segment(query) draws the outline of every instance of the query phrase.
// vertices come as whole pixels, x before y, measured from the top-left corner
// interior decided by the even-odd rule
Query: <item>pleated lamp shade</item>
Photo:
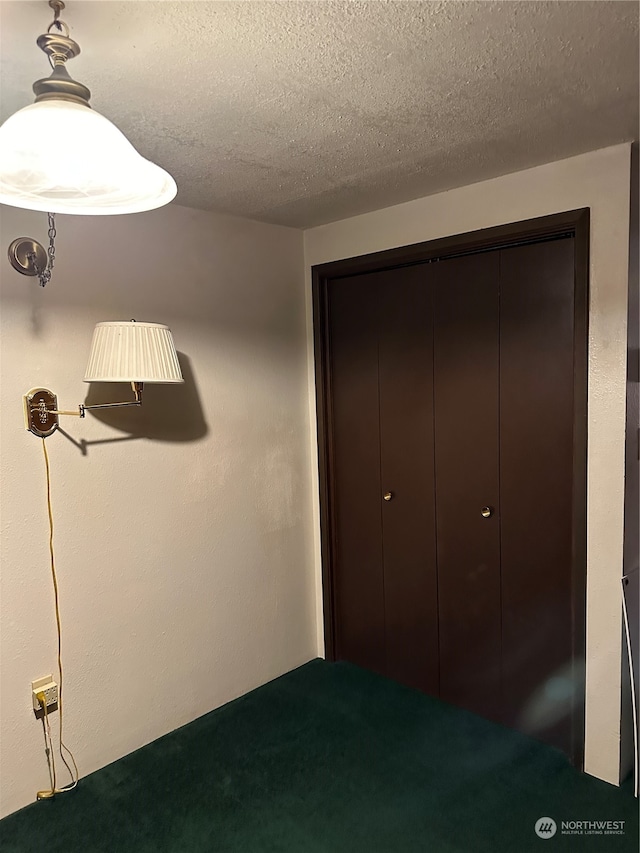
[[[84,382],[132,382],[155,383],[183,383],[183,379],[171,332],[166,325],[132,321],[130,322],[104,322],[96,325],[94,332],[89,360],[84,378]]]

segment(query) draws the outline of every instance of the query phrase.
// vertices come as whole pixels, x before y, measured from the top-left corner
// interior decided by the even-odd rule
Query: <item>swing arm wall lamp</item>
[[[134,395],[134,400],[121,402],[79,405],[77,410],[62,410],[58,408],[57,395],[47,388],[33,388],[23,397],[26,429],[40,437],[48,437],[58,428],[60,415],[67,415],[83,417],[88,410],[142,405],[143,386],[145,382],[161,384],[175,384],[184,382],[171,332],[167,326],[154,323],[138,323],[133,321],[98,323],[95,329],[84,382],[130,382]]]

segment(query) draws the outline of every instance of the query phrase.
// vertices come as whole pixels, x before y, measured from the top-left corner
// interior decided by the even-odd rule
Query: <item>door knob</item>
[[[393,494],[392,492],[386,492],[383,496],[384,501],[388,502],[392,500]]]
[[[481,510],[481,514],[483,518],[489,518],[492,516],[493,512],[493,508],[489,506],[484,506]]]

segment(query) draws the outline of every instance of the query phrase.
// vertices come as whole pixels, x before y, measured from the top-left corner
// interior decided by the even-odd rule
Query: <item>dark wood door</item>
[[[499,252],[493,252],[455,259],[431,265],[435,307],[435,438],[438,574],[440,630],[440,697],[494,720],[501,720],[501,638],[499,461]]]
[[[433,442],[433,355],[431,289],[424,277],[428,267],[420,266],[335,281],[329,291],[329,322],[331,339],[333,496],[336,626],[336,641],[339,656],[431,693],[438,693],[438,635]]]
[[[382,524],[387,674],[403,683],[437,695],[439,686],[438,603],[435,521],[434,458],[433,327],[433,296],[428,265],[422,265],[379,274],[379,338],[380,449],[382,496]]]
[[[381,513],[380,436],[378,376],[378,297],[377,274],[336,280],[328,293],[331,349],[331,389],[333,498],[332,505],[334,563],[336,639],[339,657],[386,675],[383,564]]]
[[[500,468],[503,660],[503,707],[505,723],[569,751],[572,703],[582,691],[584,674],[573,649],[575,630],[572,589],[572,561],[574,374],[574,240],[567,239],[504,250],[500,252]]]
[[[575,291],[574,238],[566,238],[329,280],[327,289],[326,316],[328,366],[329,476],[334,654],[540,738],[578,758],[575,709],[583,697],[580,594],[575,588],[576,508],[583,471],[576,468],[576,426],[581,395],[576,390],[577,336]]]

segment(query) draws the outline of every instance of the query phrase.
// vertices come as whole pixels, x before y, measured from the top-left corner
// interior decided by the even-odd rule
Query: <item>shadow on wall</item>
[[[184,384],[144,384],[142,407],[102,409],[87,412],[87,417],[92,416],[104,424],[129,434],[120,438],[109,438],[95,441],[75,440],[63,430],[59,430],[63,435],[77,445],[85,455],[90,445],[146,438],[158,441],[175,442],[186,442],[197,441],[206,435],[208,431],[190,360],[184,353],[177,352],[184,380]],[[84,404],[89,405],[132,400],[132,390],[128,383],[91,383]]]

